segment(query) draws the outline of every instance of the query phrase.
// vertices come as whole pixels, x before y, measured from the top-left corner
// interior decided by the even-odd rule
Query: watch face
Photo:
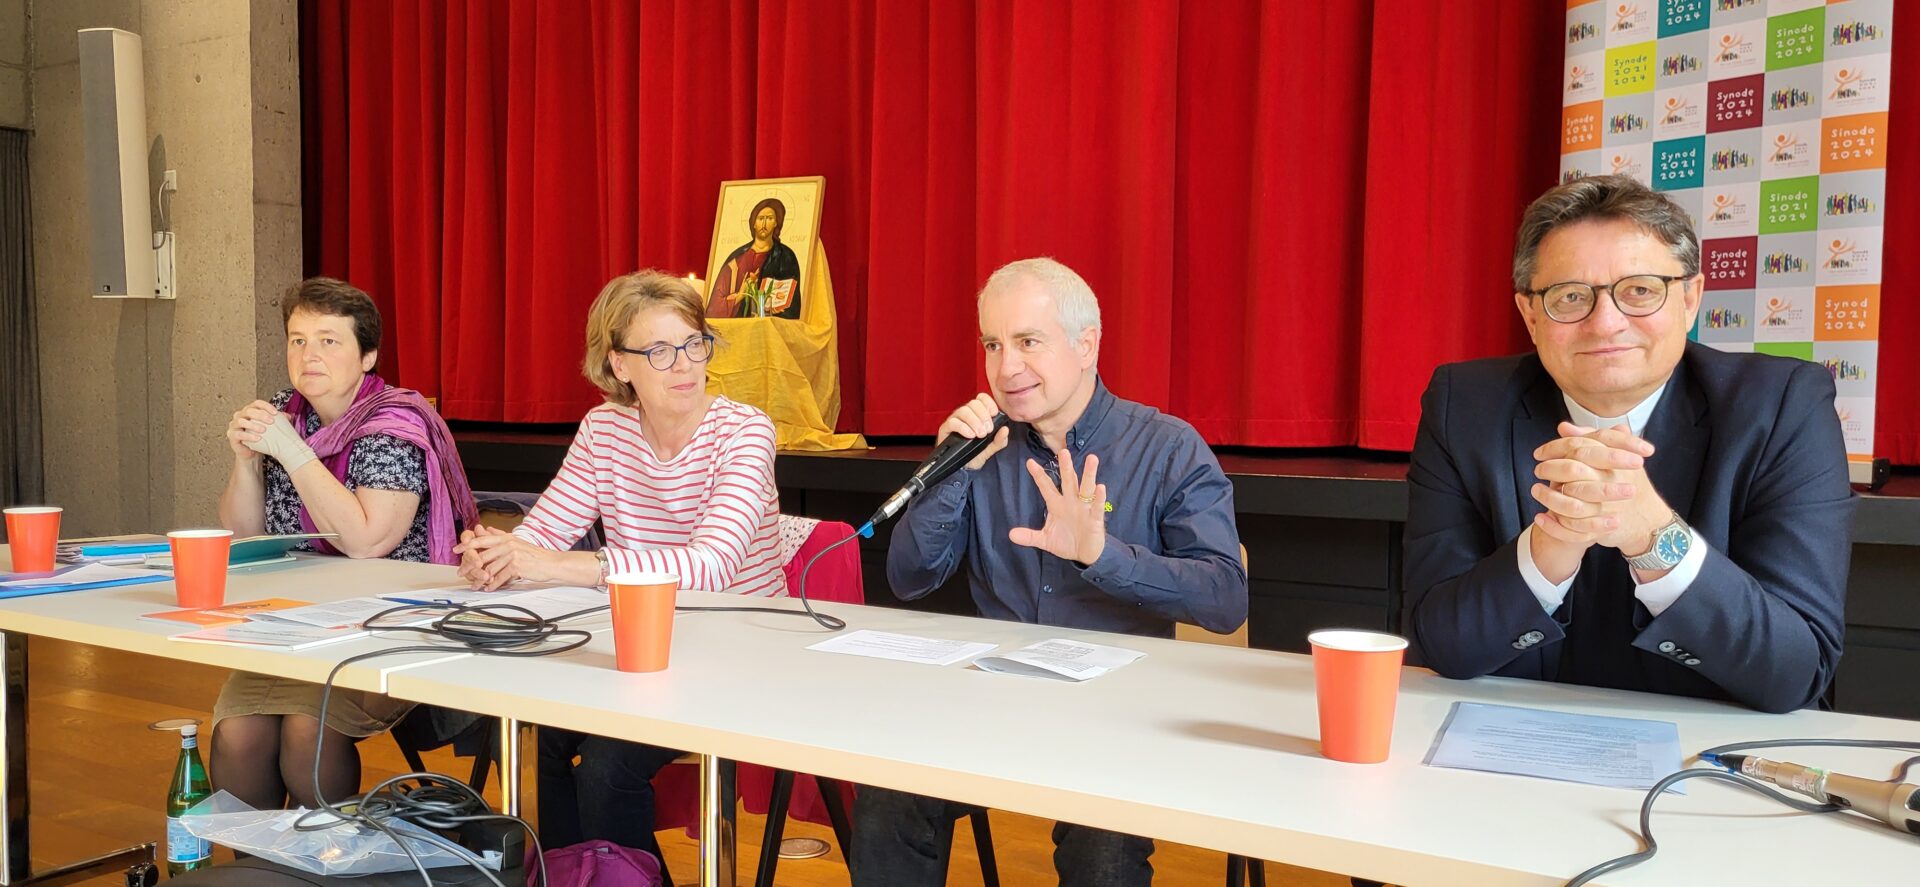
[[[1676,564],[1684,558],[1690,546],[1690,535],[1683,527],[1673,526],[1664,530],[1659,536],[1654,548],[1659,557],[1668,564]]]

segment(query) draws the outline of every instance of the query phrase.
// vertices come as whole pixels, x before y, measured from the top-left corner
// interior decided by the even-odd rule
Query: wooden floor
[[[30,642],[29,732],[32,856],[38,867],[71,861],[137,843],[161,839],[164,831],[164,800],[177,749],[177,737],[147,730],[149,722],[178,717],[207,718],[224,670],[37,638]],[[1048,822],[996,811],[992,821],[1002,883],[1010,885],[1054,884]],[[1224,855],[1162,842],[1153,859],[1161,887],[1219,887],[1224,881]],[[827,858],[783,861],[779,869],[780,884],[808,887],[849,884],[837,847]],[[668,867],[677,885],[697,884],[697,845],[676,831],[660,835]],[[392,741],[379,736],[362,743],[368,783],[402,771],[405,765]],[[740,881],[750,884],[764,818],[742,812],[739,823]],[[1347,879],[1269,863],[1269,884],[1299,887],[1347,887]],[[969,832],[960,828],[951,865],[950,885],[980,885],[981,879]],[[464,777],[471,765],[444,753],[427,756],[429,768]],[[794,822],[787,835],[832,839],[827,828]],[[119,885],[119,877],[94,879],[90,884]],[[533,785],[530,754],[523,784]]]

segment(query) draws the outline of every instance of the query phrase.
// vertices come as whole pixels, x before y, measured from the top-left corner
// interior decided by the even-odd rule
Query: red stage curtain
[[[1087,276],[1104,305],[1103,373],[1114,391],[1189,419],[1214,444],[1409,448],[1422,387],[1436,363],[1524,349],[1506,279],[1518,212],[1555,179],[1563,5],[1493,0],[1469,10],[1423,0],[1283,4],[1253,0],[1140,0],[1120,14],[1105,0],[898,3],[884,0],[393,0],[387,3],[303,2],[308,266],[366,287],[388,318],[383,370],[397,382],[438,396],[449,418],[571,423],[599,399],[578,373],[585,308],[607,278],[643,265],[703,274],[720,180],[823,173],[829,182],[821,232],[833,262],[841,337],[844,429],[879,435],[926,433],[983,383],[972,296],[991,269],[1014,258],[1052,254]],[[1903,461],[1920,461],[1920,414],[1892,395],[1920,377],[1920,360],[1882,355],[1881,447]],[[1920,274],[1893,244],[1920,211],[1908,174],[1889,187],[1888,281]],[[1889,326],[1920,311],[1894,297],[1882,313]],[[1895,102],[1920,106],[1920,84],[1895,84]],[[1911,135],[1892,151],[1920,156]]]

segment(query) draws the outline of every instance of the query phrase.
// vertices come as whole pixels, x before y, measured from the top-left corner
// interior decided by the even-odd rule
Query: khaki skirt
[[[250,715],[282,715],[297,714],[318,719],[322,685],[248,672],[233,672],[223,686],[212,713],[215,727],[223,718]],[[328,700],[326,725],[339,733],[356,738],[364,738],[387,731],[413,708],[413,704],[393,699],[384,695],[335,687]]]

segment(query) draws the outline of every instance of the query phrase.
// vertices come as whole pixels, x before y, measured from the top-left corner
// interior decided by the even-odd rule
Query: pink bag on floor
[[[645,851],[623,847],[604,840],[592,840],[566,847],[549,850],[544,853],[548,887],[663,887],[662,866],[660,861]],[[527,865],[528,883],[532,884],[539,875],[529,847]]]

